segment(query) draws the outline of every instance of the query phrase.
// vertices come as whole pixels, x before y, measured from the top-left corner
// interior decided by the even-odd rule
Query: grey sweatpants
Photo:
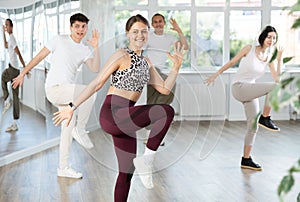
[[[276,85],[275,83],[247,83],[237,82],[232,85],[232,94],[235,99],[239,101],[243,104],[247,121],[247,130],[244,142],[245,147],[246,146],[253,145],[255,140],[256,134],[258,130],[258,125],[255,126],[257,127],[253,127],[254,125],[253,124],[256,117],[260,110],[259,109],[259,100],[258,98],[263,96],[266,95],[265,102],[265,106],[269,106],[267,94],[268,95]]]

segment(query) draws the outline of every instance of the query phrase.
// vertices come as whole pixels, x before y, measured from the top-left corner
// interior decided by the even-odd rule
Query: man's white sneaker
[[[67,167],[63,169],[58,168],[57,171],[57,176],[62,177],[74,178],[79,179],[83,177],[82,173],[74,171],[72,168],[68,167]]]
[[[2,114],[3,115],[9,110],[10,106],[11,106],[10,101],[5,101],[4,104]]]
[[[94,146],[89,137],[86,131],[81,129],[79,129],[76,127],[74,127],[72,131],[72,135],[75,140],[81,145],[87,149],[90,149],[94,147],[92,146]]]
[[[144,186],[148,189],[152,189],[154,187],[152,179],[152,167],[146,164],[144,161],[143,157],[136,157],[133,161],[134,165],[136,169],[136,171],[140,178]]]
[[[6,131],[6,132],[10,132],[17,131],[18,130],[18,126],[15,124],[13,124],[7,128]]]

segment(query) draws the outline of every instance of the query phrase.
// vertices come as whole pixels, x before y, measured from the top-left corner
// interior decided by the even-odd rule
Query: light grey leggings
[[[257,125],[255,129],[253,126],[254,121],[256,117],[259,112],[259,100],[258,98],[263,96],[266,95],[265,102],[265,106],[269,106],[267,94],[277,85],[274,83],[247,83],[237,82],[232,85],[232,93],[235,99],[239,101],[243,104],[247,121],[247,130],[244,142],[245,146],[253,145],[256,135],[258,129]]]

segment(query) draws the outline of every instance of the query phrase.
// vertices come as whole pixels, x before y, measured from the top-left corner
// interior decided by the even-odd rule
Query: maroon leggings
[[[102,129],[106,132],[112,135],[116,156],[117,156],[119,172],[115,186],[114,197],[115,202],[125,202],[127,199],[130,187],[130,183],[134,170],[133,160],[136,156],[137,141],[135,132],[151,124],[151,129],[147,145],[149,149],[156,151],[167,132],[174,117],[174,111],[172,107],[165,104],[161,104],[134,106],[135,102],[116,95],[107,95],[100,112],[100,124]]]

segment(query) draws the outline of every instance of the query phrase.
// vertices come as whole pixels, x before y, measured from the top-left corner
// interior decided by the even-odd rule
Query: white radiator
[[[218,84],[207,86],[204,84],[198,84],[194,83],[190,84],[186,83],[184,84],[180,84],[180,115],[183,116],[220,116],[220,115],[224,116],[226,113],[226,89],[224,85]]]

